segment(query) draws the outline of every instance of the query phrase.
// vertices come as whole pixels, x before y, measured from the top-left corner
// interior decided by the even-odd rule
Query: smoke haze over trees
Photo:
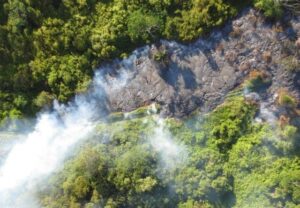
[[[258,208],[262,207],[297,208],[300,203],[300,104],[299,100],[300,92],[300,19],[287,12],[284,8],[295,12],[298,5],[296,1],[258,0],[251,1],[227,0],[0,0],[0,207],[7,208],[118,208],[144,207],[213,208]],[[238,15],[240,11],[246,11],[236,20],[222,28],[227,21]],[[169,110],[180,111],[177,117],[165,112]],[[111,113],[113,102],[120,102]],[[161,89],[168,89],[173,92],[161,93]],[[209,100],[213,103],[208,107],[203,105]],[[200,36],[208,38],[196,41]],[[242,10],[247,7],[256,9]],[[140,87],[145,82],[145,88]]]

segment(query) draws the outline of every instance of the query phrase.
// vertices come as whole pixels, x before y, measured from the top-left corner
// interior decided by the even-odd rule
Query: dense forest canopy
[[[76,93],[86,90],[94,71],[100,64],[113,58],[124,57],[137,46],[157,41],[162,38],[184,41],[191,41],[209,32],[211,28],[222,25],[228,19],[236,15],[239,10],[245,6],[252,3],[252,1],[218,0],[131,0],[127,1],[121,0],[47,0],[43,1],[33,0],[1,0],[0,9],[0,105],[0,121],[7,117],[18,118],[25,114],[30,116],[42,107],[50,104],[54,99],[65,102]],[[264,10],[267,16],[281,15],[280,5],[275,4],[272,0],[255,0],[255,7]]]

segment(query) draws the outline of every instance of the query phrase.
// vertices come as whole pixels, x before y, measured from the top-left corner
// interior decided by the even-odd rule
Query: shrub
[[[241,36],[243,32],[239,27],[234,27],[233,30],[229,35],[233,38],[237,38],[241,37]]]
[[[259,90],[259,89],[264,87],[269,84],[270,84],[271,80],[269,76],[269,75],[262,71],[258,70],[252,70],[249,75],[247,81],[245,83],[245,87],[253,91],[255,91]]]
[[[168,56],[168,52],[167,51],[164,47],[162,47],[158,48],[158,49],[154,51],[152,55],[154,60],[161,63],[166,64],[169,62]]]
[[[296,56],[291,55],[286,57],[282,59],[281,58],[281,63],[286,69],[287,70],[292,72],[296,72],[300,71],[300,65],[299,61]]]
[[[165,59],[167,55],[166,52],[167,51],[158,51],[158,52],[154,54],[154,59],[157,61],[161,61]]]
[[[293,126],[290,125],[286,125],[282,130],[281,135],[283,138],[290,139],[294,137],[295,137],[295,136],[297,132],[297,128]]]
[[[272,55],[270,51],[264,51],[262,57],[265,62],[270,63],[272,60]]]
[[[278,92],[277,104],[280,106],[292,108],[295,108],[297,106],[297,102],[296,98],[292,95],[285,89],[280,89]]]
[[[37,97],[34,101],[34,103],[37,107],[42,108],[44,106],[50,106],[53,100],[54,100],[54,96],[49,93],[45,91],[42,91]]]
[[[282,6],[280,2],[277,0],[255,0],[255,4],[254,2],[255,7],[263,11],[263,12],[266,17],[273,18],[280,18],[283,14]]]

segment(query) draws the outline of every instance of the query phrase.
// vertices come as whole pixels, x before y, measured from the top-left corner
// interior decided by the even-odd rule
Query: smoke
[[[32,204],[32,200],[27,201],[28,197],[21,196],[25,193],[28,194],[34,185],[56,169],[60,165],[69,149],[79,141],[91,134],[95,124],[92,122],[94,117],[93,110],[95,107],[95,102],[90,103],[86,103],[83,98],[78,97],[74,102],[74,103],[67,106],[55,104],[53,112],[42,113],[39,117],[36,125],[33,131],[24,137],[26,138],[13,146],[0,170],[0,207],[29,207],[28,204]],[[15,199],[20,197],[16,202]]]
[[[262,100],[261,96],[257,93],[256,92],[252,92],[247,87],[243,89],[243,95],[246,99],[251,100],[257,103],[259,103],[259,111],[255,118],[255,122],[260,123],[265,122],[269,124],[270,126],[275,128],[276,126],[276,122],[278,119],[275,113],[276,109],[273,104],[276,97],[272,97],[267,100]]]
[[[178,167],[179,167],[185,163],[187,159],[187,150],[185,146],[176,142],[173,138],[170,132],[167,130],[166,125],[163,119],[159,118],[155,118],[155,121],[157,125],[157,127],[155,127],[154,133],[150,139],[150,143],[153,149],[158,153],[160,161],[160,168],[163,169],[170,171]]]
[[[90,122],[90,118],[87,114],[86,118],[84,112],[78,109],[78,112],[73,114],[68,114],[62,121],[56,116],[52,114],[42,114],[33,132],[27,135],[27,138],[21,143],[16,144],[11,151],[1,169],[0,185],[1,207],[22,207],[23,205],[14,205],[14,194],[16,190],[21,187],[29,190],[36,182],[55,170],[63,159],[66,153],[70,147],[80,140],[87,137],[91,132],[94,125]]]
[[[15,144],[11,149],[0,168],[0,207],[5,208],[17,208],[38,207],[38,203],[34,196],[34,187],[44,180],[59,167],[75,145],[80,141],[87,138],[93,134],[93,131],[98,122],[109,112],[109,106],[106,99],[108,93],[113,94],[126,85],[127,82],[134,76],[135,70],[135,62],[138,55],[144,55],[149,49],[146,47],[136,51],[127,59],[120,61],[116,61],[112,64],[113,68],[108,65],[101,68],[95,73],[95,76],[90,88],[86,94],[76,96],[73,101],[65,105],[54,102],[54,106],[52,112],[42,112],[38,117],[36,124],[31,132],[22,135],[23,139]]]
[[[136,51],[128,58],[121,61],[116,61],[112,64],[101,67],[96,73],[89,89],[85,94],[77,95],[74,100],[67,104],[59,104],[56,100],[53,104],[53,110],[40,113],[36,120],[36,124],[29,128],[20,122],[18,129],[21,128],[23,133],[17,141],[16,137],[11,140],[16,142],[10,146],[8,151],[0,167],[0,207],[7,208],[39,208],[39,203],[35,195],[35,187],[48,180],[49,176],[61,167],[67,156],[71,154],[76,145],[94,134],[95,127],[101,122],[105,122],[105,117],[109,112],[109,104],[107,100],[107,94],[112,96],[125,86],[134,77],[137,72],[136,67],[136,61],[139,56],[145,56],[149,50],[148,46]],[[159,118],[155,118],[155,131],[151,138],[147,141],[159,157],[160,168],[168,171],[177,167],[184,162],[187,156],[185,147],[172,140],[172,135],[168,131],[163,120]],[[158,112],[154,103],[148,110],[149,115]],[[5,132],[0,133],[0,142],[4,141],[2,136]]]
[[[266,122],[273,127],[275,127],[276,123],[277,119],[278,120],[275,114],[275,113],[270,110],[270,104],[266,102],[261,102],[260,106],[259,113],[255,119],[256,122],[260,123],[264,121]]]
[[[133,79],[138,71],[136,68],[136,62],[139,57],[148,55],[149,51],[149,47],[145,47],[133,52],[131,56],[121,61],[117,60],[111,64],[103,66],[96,73],[88,91],[84,94],[77,95],[72,101],[67,104],[61,104],[54,100],[53,110],[40,113],[37,117],[35,124],[31,123],[30,128],[18,121],[18,129],[23,129],[19,139],[13,138],[10,140],[15,142],[5,149],[5,157],[1,155],[0,166],[0,208],[40,208],[38,200],[35,196],[36,187],[41,185],[48,180],[52,173],[61,168],[64,162],[76,147],[76,145],[93,136],[96,127],[99,123],[104,122],[106,117],[110,111],[110,106],[106,95],[112,96],[125,86]],[[184,146],[175,142],[162,119],[155,117],[154,134],[146,141],[158,155],[161,174],[169,172],[183,164],[187,156],[186,150]],[[148,110],[149,115],[158,112],[154,103]],[[4,141],[3,135],[10,129],[0,132],[0,142]],[[147,67],[144,63],[140,63],[139,68]]]

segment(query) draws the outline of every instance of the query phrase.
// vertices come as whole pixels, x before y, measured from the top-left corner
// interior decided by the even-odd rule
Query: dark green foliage
[[[7,116],[11,110],[15,109],[22,114],[31,114],[41,108],[43,103],[48,104],[48,102],[36,102],[41,92],[45,92],[53,99],[65,102],[78,91],[82,91],[86,88],[93,73],[93,69],[97,68],[102,62],[126,55],[136,47],[140,45],[156,41],[160,38],[167,38],[188,41],[196,38],[213,27],[218,26],[237,13],[237,7],[241,8],[240,1],[206,0],[171,1],[167,0],[127,1],[119,0],[109,1],[87,0],[48,0],[44,1],[28,0],[5,0],[0,5],[0,91],[12,100],[20,95],[27,100],[26,105],[20,107],[12,105],[0,106],[1,115],[0,120]]]
[[[37,97],[34,101],[35,105],[41,108],[45,106],[50,106],[53,100],[54,99],[52,95],[47,92],[43,91],[37,96]]]
[[[252,71],[251,71],[248,78],[245,82],[244,85],[245,86],[247,90],[257,92],[265,90],[271,83],[272,81],[270,75],[268,75],[264,72],[258,70],[254,70]]]
[[[102,61],[106,61],[118,57],[122,57],[139,45],[156,41],[160,38],[166,38],[184,41],[190,41],[209,31],[214,27],[222,25],[225,21],[237,14],[238,10],[249,4],[250,1],[199,0],[177,1],[164,0],[130,1],[117,0],[111,1],[83,0],[49,0],[45,1],[27,0],[5,0],[0,5],[0,91],[12,100],[20,95],[27,100],[26,105],[21,107],[11,105],[11,107],[0,105],[0,121],[8,115],[10,110],[15,109],[20,115],[33,113],[41,107],[42,102],[36,102],[41,92],[46,92],[53,99],[65,102],[78,91],[84,91],[88,85],[94,69],[100,65]],[[267,16],[280,13],[277,4],[272,0],[254,2],[257,7],[264,10]],[[155,58],[160,60],[164,58],[164,54],[158,54]]]
[[[134,42],[138,41],[143,42],[147,42],[149,41],[158,39],[158,38],[162,31],[163,26],[163,22],[161,18],[159,16],[155,15],[149,15],[140,10],[134,12],[129,16],[128,23],[128,33],[130,37]]]

